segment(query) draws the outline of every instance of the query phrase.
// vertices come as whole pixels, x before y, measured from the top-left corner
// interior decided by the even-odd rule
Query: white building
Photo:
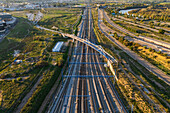
[[[57,43],[53,49],[52,48],[52,52],[59,52],[60,51],[62,46],[63,46],[64,42],[57,42]]]

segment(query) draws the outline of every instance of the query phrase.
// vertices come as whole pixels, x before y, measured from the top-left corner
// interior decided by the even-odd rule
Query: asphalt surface
[[[104,33],[106,37],[114,43],[121,49],[130,56],[134,59],[144,67],[157,76],[168,84],[170,85],[170,76],[166,75],[163,71],[159,69],[155,66],[148,62],[144,59],[142,58],[134,52],[132,51],[128,48],[122,44],[114,38],[110,36],[109,35],[106,31],[105,33],[105,29],[100,26],[101,21],[100,23],[99,21],[98,26],[99,24],[99,29]],[[108,22],[113,23],[108,17],[107,21],[110,21]],[[113,27],[115,27],[114,25]],[[99,14],[100,16],[100,13]]]
[[[141,36],[137,36],[133,33],[127,30],[116,24],[112,22],[110,18],[104,10],[103,12],[104,18],[105,18],[107,22],[113,26],[115,28],[119,30],[124,33],[129,35],[132,36],[132,37],[137,39],[140,40],[150,43],[151,43],[156,46],[160,46],[162,49],[169,50],[170,48],[170,44],[169,43],[154,39],[149,37]]]

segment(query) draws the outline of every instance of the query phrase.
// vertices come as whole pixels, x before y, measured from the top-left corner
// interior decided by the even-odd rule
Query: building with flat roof
[[[64,43],[65,42],[57,42],[57,43],[52,50],[52,52],[60,52],[61,49]]]
[[[7,25],[6,24],[4,21],[0,21],[0,35],[5,33]]]
[[[0,20],[9,21],[12,19],[12,15],[8,13],[0,13]]]
[[[11,14],[7,13],[0,13],[0,35],[5,33],[7,29],[12,27],[16,25],[17,21],[17,18],[13,17]]]

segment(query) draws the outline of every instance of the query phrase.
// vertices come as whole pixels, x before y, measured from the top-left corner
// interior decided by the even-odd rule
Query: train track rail
[[[77,43],[77,49],[74,49],[74,54],[71,62],[75,62],[75,65],[74,63],[69,65],[69,69],[67,72],[67,76],[69,76],[64,79],[64,83],[62,88],[58,95],[56,95],[56,97],[49,111],[49,113],[60,113],[58,112],[67,113],[82,113],[80,112],[88,113],[92,112],[97,113],[101,112],[108,113],[119,113],[117,112],[127,113],[127,111],[118,95],[118,94],[115,89],[109,78],[105,78],[105,75],[107,75],[107,73],[105,69],[103,64],[99,63],[102,62],[100,54],[90,47],[85,44],[78,42]],[[97,43],[97,39],[93,30],[91,8],[87,8],[85,12],[85,16],[82,29],[82,33],[81,37],[84,39],[87,39],[94,43]],[[75,77],[71,75],[77,75],[82,76],[84,77]],[[85,62],[88,64],[82,64],[78,62]],[[99,77],[93,75],[103,75]],[[88,74],[89,75],[93,77],[88,77]],[[82,54],[77,54],[80,53]]]

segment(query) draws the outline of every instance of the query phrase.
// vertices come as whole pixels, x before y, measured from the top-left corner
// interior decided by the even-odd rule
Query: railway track
[[[102,75],[103,77],[104,78],[92,78],[96,80],[95,81],[97,88],[99,92],[99,94],[98,92],[101,101],[101,105],[103,110],[103,112],[118,112],[122,111],[126,113],[127,112],[125,107],[122,103],[118,97],[117,93],[115,93],[115,89],[113,89],[113,86],[111,86],[112,84],[110,83],[111,81],[105,78],[104,77],[104,76],[108,74],[105,73],[107,73],[104,69],[104,68],[103,64],[99,64],[100,60],[100,56],[98,55],[97,54],[93,49],[89,48],[89,55],[90,53],[92,54],[96,54],[96,55],[92,55],[89,62],[98,62],[99,65],[91,65],[91,69],[97,71],[92,71],[93,75]],[[90,33],[89,40],[94,43],[96,43],[96,38],[93,30],[94,29],[91,29]],[[113,96],[112,96],[113,94],[116,99],[118,104],[116,106],[115,100],[113,100]],[[110,90],[109,92],[107,84],[108,85],[111,87],[112,87],[112,90]],[[122,106],[122,107],[118,109],[117,106]],[[114,91],[111,94],[110,91]],[[90,11],[90,15],[91,15],[91,9]],[[92,23],[91,25],[90,23],[91,27],[92,28]],[[90,16],[90,18],[91,17],[93,16]],[[92,20],[91,18],[89,19]]]
[[[115,89],[109,78],[105,78],[105,75],[107,75],[107,73],[105,69],[103,64],[99,63],[102,62],[100,55],[96,51],[85,44],[78,42],[76,42],[76,46],[77,46],[74,50],[74,54],[71,62],[75,62],[75,64],[70,64],[69,69],[67,72],[67,76],[69,76],[64,79],[64,83],[59,93],[56,97],[49,111],[49,113],[60,113],[58,112],[67,113],[82,113],[80,112],[88,113],[92,112],[97,113],[101,112],[108,113],[117,113],[121,111],[123,112],[121,113],[127,113],[126,109],[123,105],[115,90]],[[93,30],[91,8],[87,8],[85,12],[85,15],[83,24],[81,37],[84,39],[87,39],[94,43],[97,43],[97,39]],[[102,77],[97,77],[93,75],[102,75]],[[75,77],[72,75],[77,75],[81,77]],[[91,77],[85,76],[83,75],[88,75],[93,77]],[[81,63],[81,62],[86,62],[82,64]]]

